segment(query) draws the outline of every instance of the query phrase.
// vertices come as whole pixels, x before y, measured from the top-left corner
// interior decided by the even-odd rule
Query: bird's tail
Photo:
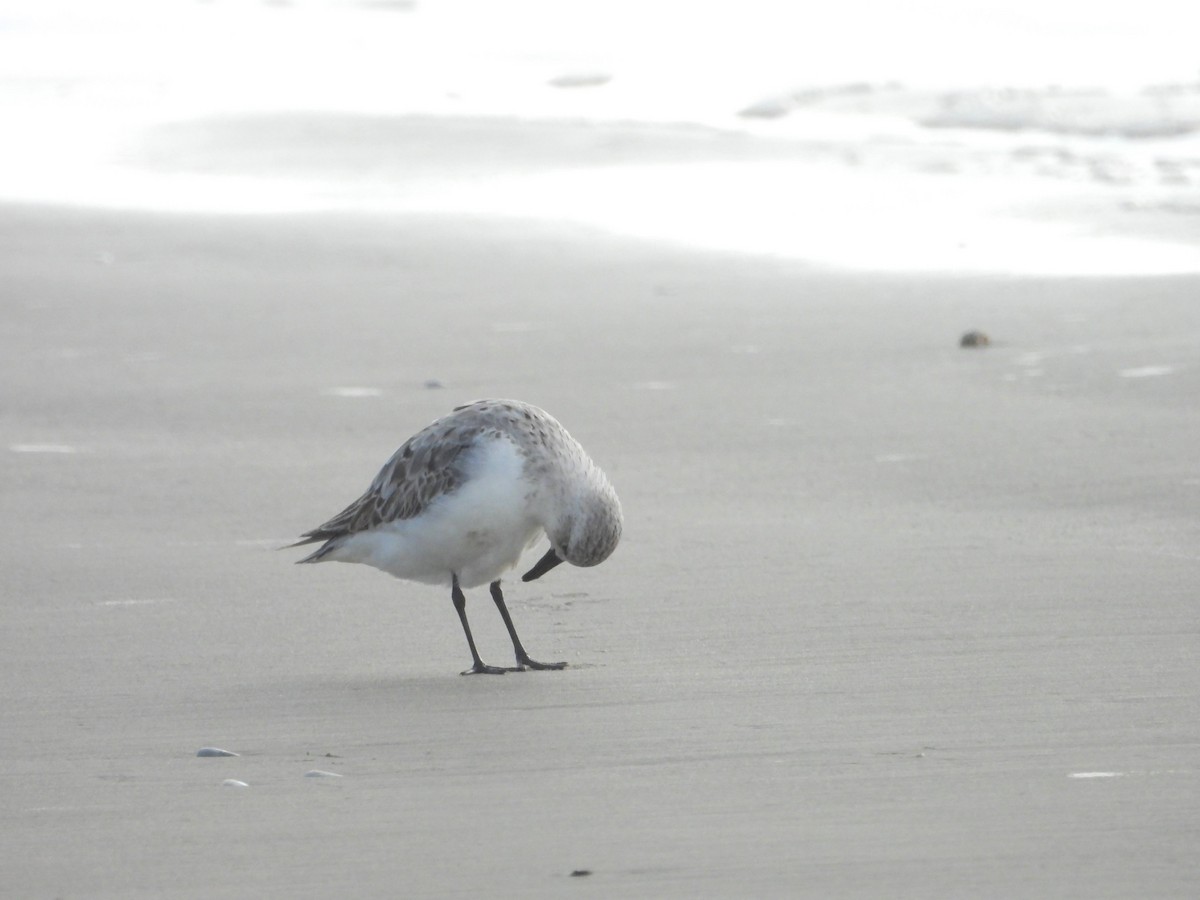
[[[329,553],[341,543],[335,538],[331,539],[327,536],[308,534],[298,541],[279,548],[281,550],[303,546],[320,541],[324,541],[323,545],[307,556],[296,561],[297,564],[320,562]]]

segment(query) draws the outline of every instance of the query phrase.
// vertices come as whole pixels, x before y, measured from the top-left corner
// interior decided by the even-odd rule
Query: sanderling
[[[520,642],[501,592],[500,579],[544,533],[552,544],[549,550],[521,579],[532,582],[564,561],[583,567],[600,564],[613,552],[621,536],[622,516],[619,500],[609,481],[576,440],[546,411],[516,400],[481,400],[455,409],[411,437],[390,458],[361,497],[328,522],[304,534],[294,546],[322,541],[324,545],[298,563],[330,561],[365,563],[402,579],[448,586],[474,661],[465,674],[564,668],[566,662],[540,663],[530,658]],[[517,663],[512,669],[485,665],[478,654],[466,616],[463,589],[490,583],[490,591],[512,641]]]

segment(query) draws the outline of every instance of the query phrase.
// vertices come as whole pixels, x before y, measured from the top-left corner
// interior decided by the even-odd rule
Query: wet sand
[[[1200,578],[1200,380],[1196,278],[1086,280],[862,275],[764,259],[685,252],[569,228],[414,216],[200,217],[8,207],[0,211],[4,257],[2,566],[0,893],[15,897],[623,896],[628,897],[1162,897],[1191,895],[1200,879],[1196,591]],[[626,508],[626,538],[607,564],[508,587],[509,605],[531,655],[571,661],[567,671],[460,678],[469,657],[448,596],[356,566],[296,567],[278,547],[355,498],[402,439],[456,404],[482,396],[520,397],[553,411],[611,475]],[[485,592],[473,592],[468,605],[485,660],[506,662],[509,642]],[[989,333],[991,347],[964,351],[957,341],[970,328]],[[240,757],[196,758],[203,746],[226,747]]]

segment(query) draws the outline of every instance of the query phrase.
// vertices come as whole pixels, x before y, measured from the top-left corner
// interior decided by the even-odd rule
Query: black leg
[[[461,590],[458,579],[456,574],[452,574],[452,600],[463,627],[473,660],[473,668],[463,671],[462,675],[475,674],[504,674],[507,670],[503,668],[485,665],[478,654],[468,622],[465,611],[466,599]]]
[[[523,647],[517,634],[504,600],[499,580],[490,584],[491,595],[500,613],[512,641],[519,669],[556,670],[566,668],[567,662],[544,663],[538,662],[530,658]]]

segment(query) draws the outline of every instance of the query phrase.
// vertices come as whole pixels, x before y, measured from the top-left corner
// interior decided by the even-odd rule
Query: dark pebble
[[[964,348],[985,347],[990,344],[990,339],[986,334],[980,331],[969,331],[962,335],[960,342],[960,346]]]

